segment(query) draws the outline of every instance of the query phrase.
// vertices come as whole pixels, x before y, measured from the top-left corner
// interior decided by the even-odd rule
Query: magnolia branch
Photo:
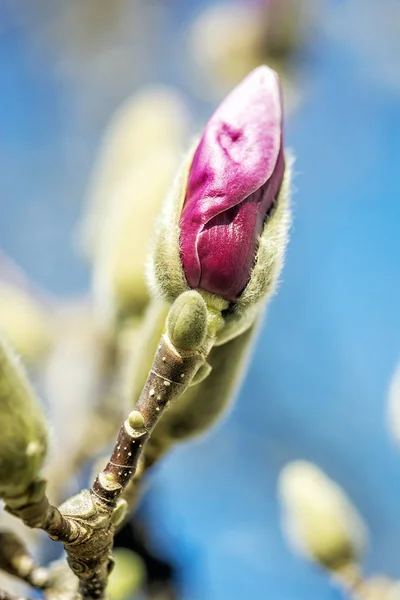
[[[135,409],[121,427],[112,455],[104,470],[96,478],[90,493],[93,504],[97,507],[98,514],[111,515],[109,527],[100,529],[95,552],[93,547],[94,535],[86,542],[79,545],[66,545],[70,565],[80,579],[79,593],[83,598],[98,598],[103,595],[109,572],[112,566],[110,554],[116,527],[124,516],[125,501],[121,500],[121,511],[118,510],[118,502],[122,493],[135,474],[144,446],[156,424],[169,404],[186,390],[196,372],[205,361],[208,353],[208,347],[192,352],[179,352],[167,335],[163,335],[160,341],[150,373]]]
[[[170,310],[167,321],[167,332],[160,339],[150,372],[135,408],[129,415],[120,429],[111,457],[103,471],[99,473],[91,490],[85,490],[65,502],[58,508],[51,505],[46,496],[46,482],[38,479],[22,494],[15,498],[5,497],[6,509],[21,519],[30,527],[44,529],[53,540],[62,541],[66,550],[68,564],[79,580],[78,598],[92,600],[103,598],[109,575],[113,565],[111,553],[116,528],[126,515],[127,503],[121,496],[124,490],[136,473],[145,443],[168,405],[185,391],[199,369],[205,362],[214,342],[214,330],[215,314],[211,317],[201,296],[195,292],[186,292],[177,299]]]
[[[47,569],[38,566],[29,554],[23,542],[15,533],[7,531],[0,531],[0,569],[8,574],[21,580],[36,588],[41,589],[45,588],[49,579],[49,574]]]

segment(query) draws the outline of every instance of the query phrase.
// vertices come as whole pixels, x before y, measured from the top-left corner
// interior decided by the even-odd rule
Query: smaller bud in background
[[[279,480],[279,494],[283,510],[283,526],[289,542],[295,550],[319,563],[328,569],[334,571],[359,562],[365,549],[367,540],[367,529],[360,516],[342,489],[313,464],[303,461],[296,461],[288,464],[282,471]]]
[[[107,324],[120,317],[135,317],[141,314],[149,299],[145,276],[146,257],[154,221],[176,171],[188,133],[188,116],[185,104],[180,94],[172,88],[155,86],[143,89],[131,97],[116,111],[107,129],[91,182],[80,236],[86,252],[93,262],[93,287],[98,318]]]
[[[0,419],[1,425],[0,448],[0,496],[16,496],[24,492],[29,485],[33,482],[42,466],[46,455],[47,443],[47,424],[42,408],[12,350],[4,339],[0,339]]]
[[[286,98],[286,112],[290,111],[296,106],[299,96],[293,76],[296,68],[307,56],[304,51],[313,34],[322,3],[309,0],[238,0],[234,2],[224,1],[209,5],[200,11],[189,30],[188,37],[189,53],[196,67],[192,85],[196,93],[202,97],[221,97],[250,71],[260,64],[268,63],[280,73]]]
[[[54,337],[54,318],[52,307],[45,296],[32,285],[20,268],[16,265],[6,256],[0,253],[0,330],[6,337],[12,345],[28,364],[35,364],[46,356]]]
[[[145,566],[141,558],[136,554],[130,550],[123,548],[116,548],[113,552],[113,557],[115,561],[114,566],[111,572],[108,583],[107,590],[111,600],[127,600],[135,597],[145,583],[146,575]]]
[[[160,147],[164,148],[169,147],[172,155],[179,153],[187,137],[188,114],[183,100],[178,92],[171,88],[162,85],[145,87],[127,99],[116,109],[107,126],[99,153],[89,183],[85,208],[79,233],[82,244],[88,256],[93,259],[100,248],[104,231],[110,213],[115,207],[114,194],[122,184],[138,166],[147,162]],[[138,198],[141,209],[145,208]]]
[[[259,64],[265,61],[265,57],[261,53],[261,44],[264,25],[257,7],[246,1],[233,3],[229,2],[212,4],[199,13],[189,30],[188,40],[189,52],[196,67],[194,71],[196,75],[192,82],[195,91],[203,97],[209,98],[210,94],[215,97],[223,95]]]

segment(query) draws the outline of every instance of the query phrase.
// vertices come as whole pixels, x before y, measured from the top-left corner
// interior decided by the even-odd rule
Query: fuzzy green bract
[[[0,421],[1,425],[0,446],[0,496],[12,497],[24,492],[33,481],[43,464],[46,455],[47,445],[47,429],[46,420],[41,406],[24,372],[11,348],[5,340],[0,338]]]

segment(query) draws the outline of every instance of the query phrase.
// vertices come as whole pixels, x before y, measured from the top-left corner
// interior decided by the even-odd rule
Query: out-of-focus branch
[[[42,589],[47,586],[48,578],[48,572],[45,568],[37,566],[33,559],[29,554],[23,542],[12,532],[0,531],[0,569],[5,572],[25,582],[34,587]]]

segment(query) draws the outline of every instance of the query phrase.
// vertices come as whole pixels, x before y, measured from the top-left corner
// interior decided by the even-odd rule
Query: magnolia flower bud
[[[288,196],[289,170],[284,161],[282,137],[282,107],[278,75],[265,65],[254,70],[226,99],[211,118],[196,149],[185,166],[169,199],[165,204],[158,227],[150,272],[150,278],[154,288],[170,302],[189,287],[220,297],[226,302],[225,327],[218,341],[227,341],[250,326],[259,312],[260,305],[273,292],[283,261],[289,223]]]
[[[278,78],[274,72],[261,67],[245,80],[222,104],[209,121],[194,155],[188,177],[185,200],[180,220],[181,257],[186,280],[191,288],[199,288],[217,294],[230,301],[234,301],[241,295],[249,280],[260,236],[268,213],[272,207],[282,181],[284,169],[282,142],[282,111]]]
[[[13,496],[23,493],[35,478],[44,461],[47,445],[47,434],[46,421],[39,403],[14,355],[4,340],[0,339],[0,420],[1,424],[0,447],[0,495]]]
[[[130,194],[135,196],[136,202],[142,212],[148,210],[148,199],[143,203],[142,193],[147,193],[139,169],[145,167],[148,184],[150,163],[160,150],[169,149],[170,157],[163,156],[169,166],[173,158],[181,152],[183,143],[187,136],[187,113],[185,105],[177,91],[165,86],[150,86],[144,88],[124,101],[113,114],[105,132],[100,149],[89,184],[83,218],[79,231],[81,240],[87,255],[95,259],[102,246],[110,217],[117,203],[124,200]],[[153,167],[158,171],[158,163]]]
[[[45,312],[44,307],[34,301],[36,300],[25,291],[17,287],[4,282],[0,282],[0,328],[27,363],[31,364],[37,362],[45,356],[50,347],[52,334],[49,316]]]
[[[367,532],[365,525],[355,508],[340,487],[313,464],[302,461],[295,461],[284,468],[280,476],[279,485],[279,491],[284,510],[284,528],[290,542],[295,549],[330,569],[335,570],[352,563],[357,563],[366,546]]]

